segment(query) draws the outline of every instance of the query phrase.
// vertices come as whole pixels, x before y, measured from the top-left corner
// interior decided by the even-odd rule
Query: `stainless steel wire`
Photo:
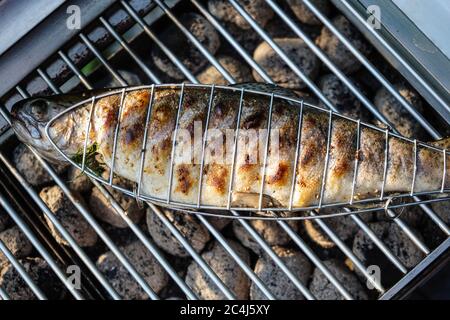
[[[1,300],[10,300],[10,297],[6,291],[1,287],[0,288],[0,296]]]
[[[15,269],[20,276],[30,288],[39,300],[47,300],[46,296],[45,295],[41,290],[34,282],[31,278],[30,276],[25,270],[21,264],[15,257],[7,247],[1,239],[0,242],[0,250],[9,262]]]
[[[40,254],[47,262],[49,266],[54,272],[68,290],[73,296],[76,300],[84,300],[84,296],[75,288],[64,272],[58,265],[49,252],[37,238],[32,231],[19,215],[13,207],[4,196],[0,193],[0,204],[6,211],[16,224],[22,231]]]

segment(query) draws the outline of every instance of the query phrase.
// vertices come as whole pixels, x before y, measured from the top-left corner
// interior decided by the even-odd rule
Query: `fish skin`
[[[300,114],[300,105],[274,98],[271,130],[278,129],[279,148],[275,146],[270,135],[263,191],[264,195],[263,203],[283,207],[289,206],[295,160],[297,164],[292,208],[299,208],[318,204],[325,172],[325,186],[322,203],[349,202],[352,194],[352,184],[355,168],[355,157],[359,158],[354,194],[356,200],[379,196],[383,184],[385,148],[386,140],[383,132],[361,125],[360,150],[356,146],[357,122],[333,115],[330,138],[328,165],[325,171],[329,122],[329,113],[304,105],[301,127],[301,139],[299,157],[295,159],[298,125]],[[191,136],[195,136],[195,120],[205,126],[210,95],[210,88],[185,87],[183,101],[179,111],[180,88],[155,88],[149,124],[141,190],[142,194],[166,201],[168,193],[172,147],[177,114],[179,118],[178,130],[185,129]],[[241,148],[249,138],[246,134],[252,130],[267,129],[270,97],[246,93],[242,105],[231,199],[233,205],[258,208],[262,180],[264,151],[259,148],[256,163],[249,163],[247,150]],[[144,132],[151,90],[143,89],[127,92],[124,97],[119,129],[114,167],[114,173],[135,182],[139,181],[139,170]],[[46,139],[43,130],[47,121],[68,106],[61,102],[64,97],[60,96],[56,98],[46,98],[48,110],[39,110],[48,113],[45,119],[36,122],[32,111],[33,99],[13,107],[13,127],[22,141],[33,146],[50,160],[59,161],[63,159],[57,150],[53,150]],[[119,93],[96,100],[89,135],[89,144],[96,142],[106,165],[110,166],[121,95]],[[386,193],[406,193],[411,190],[414,168],[414,143],[390,136],[387,168],[384,189]],[[226,134],[227,130],[236,129],[240,92],[216,88],[211,107],[208,130],[207,148],[219,144],[230,146],[230,141],[209,141],[214,134]],[[227,207],[232,168],[229,154],[224,155],[226,162],[209,162],[207,153],[203,170],[201,205]],[[90,102],[55,121],[50,130],[50,135],[58,139],[57,145],[70,157],[83,148]],[[423,147],[418,147],[416,178],[414,188],[415,192],[441,190],[443,171],[443,153]],[[200,163],[190,163],[174,164],[170,200],[192,205],[197,204],[199,189]],[[41,130],[40,139],[30,137],[30,126]],[[447,157],[446,189],[450,184],[450,156]],[[435,144],[446,149],[450,146],[449,139]],[[201,145],[197,145],[190,156],[198,155]],[[257,135],[258,139],[266,140],[266,136]],[[180,145],[177,140],[176,156]]]

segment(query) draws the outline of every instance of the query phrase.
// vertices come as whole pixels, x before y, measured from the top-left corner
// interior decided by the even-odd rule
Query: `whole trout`
[[[18,102],[12,109],[13,127],[20,140],[34,147],[46,158],[54,162],[67,161],[61,153],[81,164],[79,155],[83,153],[86,144],[89,151],[93,145],[105,164],[117,175],[138,183],[140,194],[162,202],[174,202],[191,206],[202,205],[221,208],[234,207],[250,208],[277,207],[293,209],[337,203],[350,203],[360,200],[402,193],[445,190],[450,184],[450,156],[444,151],[450,144],[448,139],[433,143],[433,147],[389,134],[381,129],[302,103],[267,94],[268,88],[278,94],[277,87],[255,85],[256,89],[264,89],[266,94],[216,86],[212,92],[211,87],[165,85],[138,89],[128,88],[94,100],[89,99],[91,93],[75,96],[64,95],[29,99]],[[76,101],[87,100],[69,112],[61,113]],[[45,128],[52,118],[47,133]]]

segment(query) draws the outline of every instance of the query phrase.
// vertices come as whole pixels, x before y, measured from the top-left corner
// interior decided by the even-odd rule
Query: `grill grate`
[[[353,265],[375,288],[381,298],[391,298],[413,277],[414,271],[423,269],[449,246],[448,238],[432,251],[400,217],[395,217],[394,212],[388,212],[398,226],[426,257],[414,270],[409,270],[392,251],[375,233],[363,219],[354,213],[350,215],[351,219],[375,244],[403,276],[399,282],[390,288],[384,288],[381,284],[374,280],[363,263],[352,251],[348,244],[339,238],[325,220],[316,220],[317,224],[334,243],[344,256],[351,261]],[[106,293],[106,298],[121,299],[119,295],[91,260],[85,250],[79,247],[76,242],[36,193],[9,161],[5,153],[1,150],[0,158],[2,162],[46,216],[53,224]],[[72,202],[86,221],[91,225],[99,236],[151,299],[159,298],[128,258],[119,248],[86,207],[78,201],[67,185],[51,166],[36,153],[33,153],[39,161]],[[442,138],[441,134],[399,94],[395,88],[333,25],[309,0],[304,0],[305,4],[325,26],[329,28],[368,70],[401,104],[433,138]],[[182,292],[190,299],[198,298],[180,276],[175,269],[149,236],[144,233],[139,226],[130,219],[120,205],[103,186],[93,179],[94,184],[108,200],[130,229],[162,266]],[[343,74],[286,13],[275,1],[267,0],[268,4],[280,19],[284,21],[295,34],[302,39],[317,56],[351,91],[376,118],[388,124],[384,117],[352,82],[348,77]],[[25,234],[42,257],[46,260],[57,276],[75,299],[83,299],[90,296],[84,292],[74,289],[60,265],[12,204],[2,193],[0,197],[0,204]],[[267,42],[289,67],[330,110],[337,111],[312,80],[308,78],[275,42],[271,36],[253,19],[237,1],[229,0],[232,5],[259,36]],[[149,204],[150,208],[219,289],[227,299],[232,299],[236,296],[225,284],[191,244],[156,205]],[[277,221],[278,225],[286,232],[296,245],[325,276],[346,299],[354,298],[330,270],[310,245],[285,221]],[[179,58],[164,43],[128,2],[120,1],[121,6],[152,41],[179,69],[190,82],[197,84],[198,80],[182,63]],[[209,21],[235,51],[268,83],[274,83],[269,76],[234,38],[209,12],[200,1],[191,0],[190,4]],[[221,233],[203,216],[197,215],[198,219],[269,300],[275,298],[266,285],[241,258]],[[313,300],[314,296],[309,290],[294,274],[257,231],[246,220],[240,219],[238,221],[262,249],[286,275],[289,279],[306,298]],[[175,13],[163,1],[155,0],[156,4],[170,22],[178,27],[179,32],[183,33],[201,53],[223,76],[230,83],[235,83],[233,77],[221,66],[219,62],[183,25]],[[108,31],[152,83],[162,83],[158,76],[134,51],[123,35],[119,34],[106,18],[100,16],[99,21]],[[103,68],[122,86],[127,85],[126,81],[83,31],[78,35]],[[39,288],[0,240],[0,249],[38,298],[45,298]],[[84,87],[90,89],[94,88],[88,79],[61,48],[58,54]],[[424,212],[448,237],[450,233],[449,226],[426,204],[419,204]],[[60,93],[60,89],[40,67],[36,71],[54,93]],[[24,99],[29,94],[19,85],[15,88]],[[8,299],[8,293],[0,286],[0,298]],[[0,112],[5,119],[9,119],[6,108],[1,107]],[[234,216],[239,216],[239,212],[231,211]],[[422,201],[416,196],[415,201]]]

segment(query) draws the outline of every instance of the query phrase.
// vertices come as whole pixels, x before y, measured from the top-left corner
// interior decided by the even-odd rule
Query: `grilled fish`
[[[292,94],[274,86],[258,84],[245,84],[246,91],[234,88],[216,87],[213,92],[209,86],[185,86],[167,85],[142,88],[127,88],[91,101],[89,97],[95,93],[32,98],[18,102],[12,109],[12,125],[20,140],[34,147],[46,158],[54,162],[67,161],[94,145],[103,162],[117,175],[138,183],[140,194],[164,202],[172,201],[190,206],[198,205],[225,208],[229,206],[247,208],[278,207],[294,209],[337,203],[349,203],[386,195],[446,190],[450,184],[450,158],[445,149],[450,146],[450,140],[446,139],[426,145],[393,135],[375,127],[308,105],[267,93],[268,91],[286,96]],[[86,101],[68,111],[68,107],[81,100]]]

